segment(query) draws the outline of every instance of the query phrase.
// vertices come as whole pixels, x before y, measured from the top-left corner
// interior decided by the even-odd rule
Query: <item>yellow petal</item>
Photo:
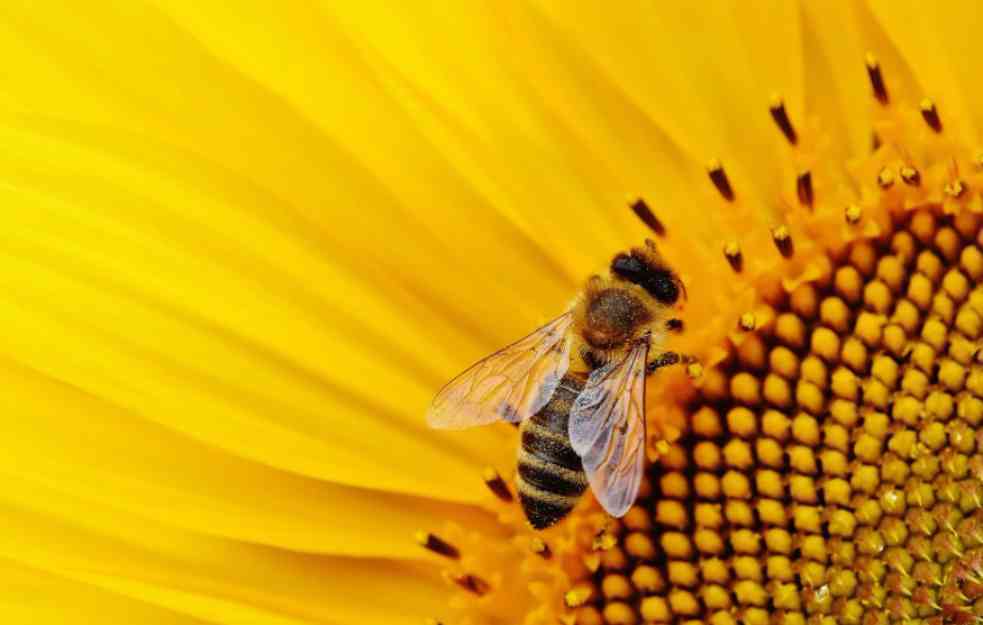
[[[197,443],[99,399],[6,362],[0,364],[0,406],[19,417],[6,423],[7,440],[17,441],[0,454],[0,473],[11,478],[2,498],[24,505],[43,506],[48,495],[40,486],[59,492],[55,502],[68,495],[84,500],[89,518],[104,509],[136,514],[170,526],[215,536],[296,550],[369,556],[420,557],[424,552],[411,542],[415,530],[442,526],[448,520],[492,530],[491,519],[469,507],[439,503],[427,499],[347,487],[303,477],[233,456],[215,447]],[[481,485],[476,477],[469,492],[480,493]]]
[[[969,96],[973,93],[971,84],[976,82],[973,59],[978,53],[976,41],[979,21],[976,8],[969,3],[947,3],[943,6],[871,1],[871,11],[912,68],[913,73],[924,90],[918,97],[932,97],[950,134],[978,138],[980,114],[978,99],[974,103]]]
[[[0,562],[0,611],[7,623],[28,623],[42,625],[60,625],[66,623],[104,623],[108,624],[151,623],[155,625],[203,625],[203,621],[87,584],[25,566],[3,558]]]
[[[173,612],[215,623],[352,623],[359,614],[364,623],[415,623],[414,614],[435,614],[440,608],[439,590],[444,584],[430,567],[384,559],[310,555],[182,531],[122,513],[94,512],[72,497],[37,486],[47,497],[45,506],[26,508],[4,502],[0,508],[0,551],[8,561],[68,580],[72,580]]]

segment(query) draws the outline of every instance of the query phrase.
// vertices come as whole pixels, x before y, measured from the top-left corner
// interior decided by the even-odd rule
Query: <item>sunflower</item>
[[[981,196],[983,103],[974,71],[978,15],[972,3],[925,6],[903,3],[617,3],[276,3],[7,3],[0,13],[4,58],[2,184],[0,347],[6,434],[0,457],[0,614],[10,623],[502,624],[973,623],[983,621],[983,524],[979,425],[983,420]],[[524,334],[561,310],[586,277],[649,235],[688,285],[685,326],[673,345],[700,358],[699,366],[659,373],[648,385],[650,464],[638,502],[621,521],[608,520],[589,496],[558,528],[532,533],[514,498],[515,431],[497,426],[460,433],[430,432],[422,419],[433,391],[472,360]]]

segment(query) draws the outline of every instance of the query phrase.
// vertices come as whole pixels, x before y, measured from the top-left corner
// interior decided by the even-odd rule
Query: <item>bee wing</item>
[[[593,371],[571,409],[568,428],[571,446],[580,457],[595,496],[609,514],[615,517],[622,517],[634,502],[637,495],[644,469],[645,427],[644,394],[648,340],[635,345],[624,359]]]
[[[499,420],[516,423],[537,413],[550,399],[569,366],[570,344],[568,334],[573,318],[572,312],[568,312],[524,338],[479,361],[447,384],[435,397],[427,414],[428,423],[432,428],[459,429],[486,424]]]

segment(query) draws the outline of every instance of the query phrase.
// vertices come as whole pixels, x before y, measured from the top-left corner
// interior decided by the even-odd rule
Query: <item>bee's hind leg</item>
[[[671,351],[661,352],[655,359],[647,363],[646,372],[650,374],[663,367],[679,364],[690,364],[698,361],[695,357],[685,354],[681,354]]]

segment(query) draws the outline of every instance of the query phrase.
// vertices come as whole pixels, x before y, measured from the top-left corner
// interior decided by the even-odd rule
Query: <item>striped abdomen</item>
[[[566,376],[561,381],[550,401],[535,415],[520,425],[521,443],[518,454],[518,466],[517,489],[526,517],[534,528],[543,529],[552,525],[567,515],[577,502],[588,484],[580,459],[571,447],[568,432],[568,420],[571,406],[583,387],[583,382],[571,376]]]

